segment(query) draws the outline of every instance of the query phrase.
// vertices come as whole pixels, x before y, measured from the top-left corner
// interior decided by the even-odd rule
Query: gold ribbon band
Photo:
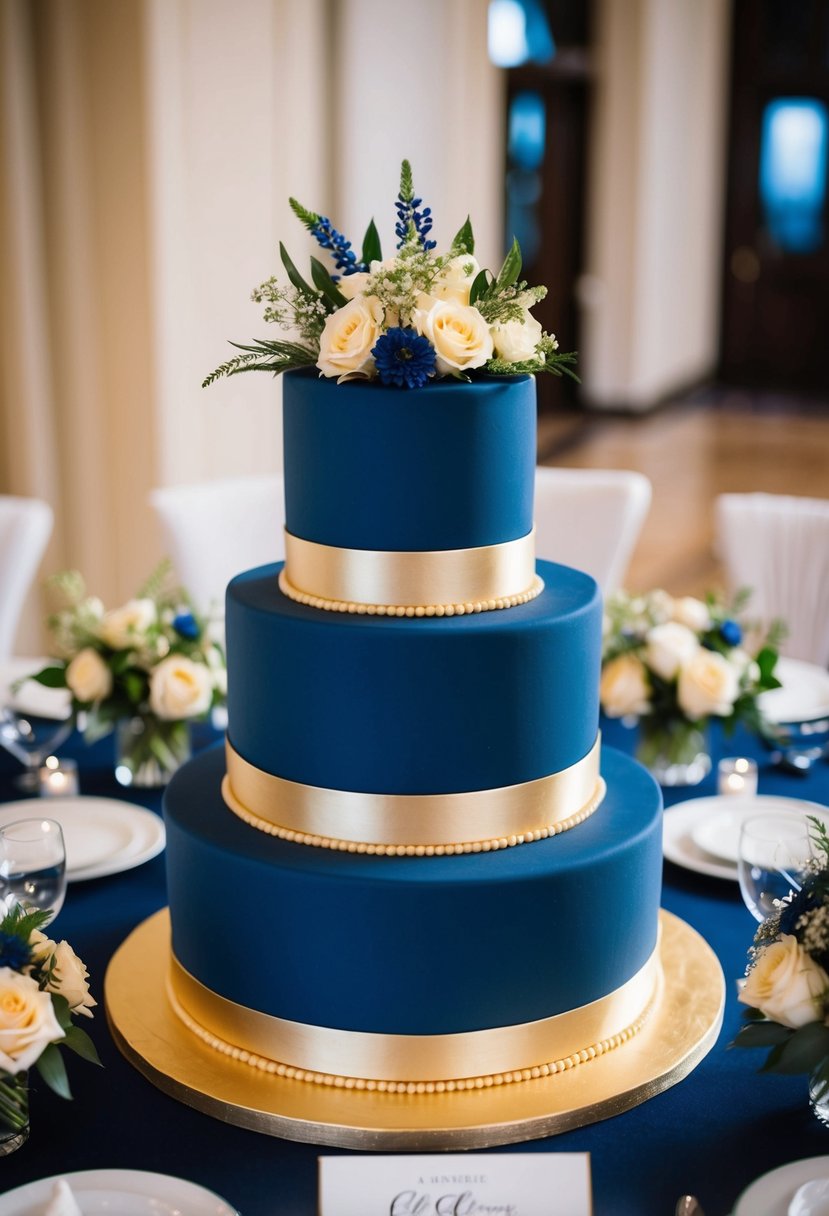
[[[535,573],[535,532],[510,542],[467,549],[422,552],[358,550],[325,545],[298,538],[285,530],[285,584],[302,598],[344,605],[394,606],[401,609],[464,605],[503,606],[504,601],[518,602],[540,589]]]
[[[583,820],[597,808],[604,794],[604,784],[599,775],[600,743],[599,736],[588,754],[569,768],[533,781],[495,789],[445,794],[406,795],[353,792],[305,785],[270,774],[249,763],[226,741],[227,776],[221,789],[228,807],[253,825],[303,843],[361,851],[403,853],[468,852],[501,848],[547,837]]]
[[[246,1008],[212,992],[187,972],[173,955],[168,979],[172,1007],[200,1036],[219,1049],[232,1048],[228,1053],[260,1067],[258,1058],[289,1065],[302,1079],[317,1080],[334,1077],[361,1078],[401,1084],[438,1082],[469,1078],[523,1079],[523,1075],[562,1061],[584,1062],[634,1034],[657,992],[660,973],[657,950],[633,977],[609,995],[579,1008],[530,1023],[461,1033],[434,1035],[402,1035],[340,1030],[294,1022]]]

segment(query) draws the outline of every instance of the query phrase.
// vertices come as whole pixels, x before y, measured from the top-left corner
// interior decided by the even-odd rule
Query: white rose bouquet
[[[801,888],[789,894],[772,916],[760,923],[751,947],[746,978],[738,999],[748,1007],[745,1024],[734,1040],[733,1046],[771,1049],[762,1067],[762,1072],[803,1073],[811,1077],[810,1094],[815,1105],[829,1100],[829,836],[821,820],[810,816],[814,857],[808,862]]]
[[[225,701],[226,669],[223,648],[211,634],[210,623],[199,618],[191,608],[186,592],[174,585],[170,565],[165,561],[149,579],[136,598],[117,608],[106,612],[98,598],[88,596],[83,578],[75,571],[56,576],[50,581],[64,603],[60,610],[48,618],[58,657],[31,678],[48,687],[69,689],[75,714],[84,724],[85,738],[91,743],[118,725],[121,742],[117,778],[125,784],[160,784],[189,754],[189,722],[206,718],[212,709]]]
[[[436,253],[436,242],[428,238],[432,227],[431,209],[415,196],[410,162],[403,160],[396,204],[397,255],[384,261],[375,221],[369,223],[359,256],[327,218],[290,199],[293,212],[335,263],[331,270],[312,257],[310,283],[302,277],[283,246],[279,245],[288,285],[272,277],[252,292],[254,301],[265,304],[264,319],[289,332],[289,338],[235,345],[243,352],[222,365],[204,380],[205,387],[219,377],[258,369],[276,374],[296,368],[316,366],[322,376],[344,381],[377,379],[386,386],[421,389],[437,378],[471,379],[469,373],[512,375],[543,372],[573,377],[574,354],[559,352],[556,336],[546,333],[530,311],[546,294],[546,287],[531,287],[520,279],[522,262],[519,244],[515,241],[497,275],[480,268],[474,256],[475,241],[468,218],[445,253]]]
[[[55,943],[41,932],[52,912],[0,900],[0,1154],[20,1145],[29,1131],[27,1072],[34,1067],[45,1083],[63,1098],[71,1098],[66,1070],[59,1048],[64,1046],[88,1061],[101,1064],[92,1040],[73,1020],[77,1016],[91,1018],[96,1002],[90,994],[87,969],[66,941]]]
[[[739,720],[761,734],[762,724],[757,699],[761,692],[780,685],[774,674],[781,627],[777,624],[750,652],[746,647],[747,628],[738,618],[749,597],[742,592],[729,607],[711,596],[705,602],[692,597],[674,598],[660,589],[636,597],[620,591],[609,598],[605,610],[600,698],[602,707],[608,717],[638,719],[641,730],[637,756],[663,784],[690,784],[702,779],[710,767],[703,732],[711,717],[721,718],[729,730]]]

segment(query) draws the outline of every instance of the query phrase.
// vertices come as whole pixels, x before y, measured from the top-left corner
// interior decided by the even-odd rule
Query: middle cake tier
[[[585,761],[597,744],[602,602],[595,581],[581,572],[543,561],[536,563],[545,588],[534,601],[500,612],[425,619],[327,613],[289,600],[278,587],[279,564],[240,574],[227,589],[227,617],[229,745],[243,766],[284,781],[333,791],[410,796],[492,791],[549,778]]]

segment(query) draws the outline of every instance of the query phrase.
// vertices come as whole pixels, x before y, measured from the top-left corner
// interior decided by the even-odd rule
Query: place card
[[[589,1153],[543,1153],[319,1157],[319,1216],[592,1216]]]

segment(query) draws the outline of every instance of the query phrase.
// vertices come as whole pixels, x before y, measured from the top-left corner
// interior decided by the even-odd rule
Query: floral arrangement
[[[107,612],[99,598],[88,595],[82,575],[73,571],[55,576],[51,581],[64,605],[47,620],[58,657],[31,678],[50,688],[68,688],[75,716],[82,715],[86,740],[91,743],[120,723],[133,723],[134,747],[124,758],[134,771],[153,761],[169,773],[189,754],[188,722],[206,717],[214,707],[224,702],[226,691],[226,665],[222,646],[211,634],[210,625],[195,614],[184,591],[173,584],[169,563],[163,563],[139,592],[137,597]]]
[[[219,367],[204,380],[205,387],[221,376],[257,370],[279,373],[296,368],[316,366],[322,376],[344,381],[377,379],[384,385],[421,389],[434,378],[449,377],[468,381],[470,371],[501,375],[546,372],[576,378],[571,368],[576,356],[559,352],[556,336],[545,333],[530,311],[546,294],[546,289],[519,280],[523,260],[516,240],[497,275],[478,267],[472,227],[468,217],[445,253],[436,253],[436,242],[428,238],[432,227],[431,210],[415,195],[409,161],[402,162],[395,231],[398,241],[395,256],[384,260],[374,220],[367,227],[359,259],[351,244],[326,218],[290,199],[292,211],[334,261],[331,272],[316,258],[311,257],[311,283],[302,277],[281,243],[280,255],[289,283],[281,285],[274,276],[253,291],[253,301],[265,304],[264,319],[289,332],[289,338],[234,345],[243,352]]]
[[[602,708],[609,717],[639,718],[641,731],[638,759],[658,774],[669,765],[689,764],[701,745],[700,733],[713,715],[725,721],[727,730],[740,720],[759,733],[763,726],[757,699],[761,692],[780,685],[774,673],[782,628],[776,623],[753,649],[747,648],[748,627],[738,618],[749,596],[742,592],[730,606],[710,595],[705,602],[693,597],[674,598],[660,589],[636,597],[620,591],[608,598],[605,610],[600,695]]]
[[[760,923],[749,951],[748,973],[738,999],[747,1006],[746,1023],[733,1041],[736,1047],[771,1048],[761,1071],[794,1074],[803,1073],[811,1075],[811,1096],[815,1103],[825,1102],[829,1094],[829,836],[821,820],[809,816],[814,855],[806,864],[800,889],[792,891],[773,914]]]
[[[101,1064],[94,1045],[87,1033],[72,1022],[75,1015],[90,1018],[97,1003],[90,994],[87,969],[66,941],[54,942],[42,932],[51,915],[51,910],[34,909],[12,900],[0,901],[0,1140],[25,1133],[28,1126],[28,1094],[26,1073],[34,1067],[47,1085],[63,1098],[71,1098],[65,1066],[59,1048],[64,1046],[90,1062]]]

